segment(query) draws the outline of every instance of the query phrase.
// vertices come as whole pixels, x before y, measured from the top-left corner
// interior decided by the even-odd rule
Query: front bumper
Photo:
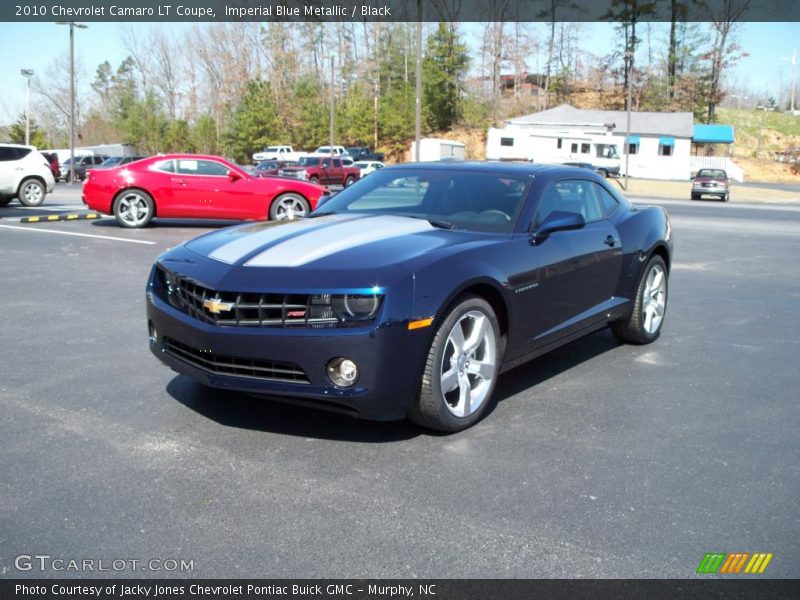
[[[701,195],[710,195],[724,197],[728,193],[727,189],[721,186],[704,187],[700,186],[692,186],[692,194]]]
[[[429,341],[430,329],[409,331],[404,322],[380,321],[368,327],[353,329],[297,329],[246,327],[223,327],[203,323],[171,307],[149,290],[147,296],[147,320],[156,331],[155,340],[150,340],[150,349],[157,358],[174,370],[211,387],[292,399],[298,402],[374,420],[396,420],[404,418],[418,393],[424,360]],[[184,360],[168,352],[165,338],[202,352],[226,357],[294,364],[301,368],[308,382],[269,381],[261,378],[214,372],[195,362]],[[351,388],[339,388],[328,379],[327,368],[330,359],[344,357],[355,362],[359,369],[359,378]]]

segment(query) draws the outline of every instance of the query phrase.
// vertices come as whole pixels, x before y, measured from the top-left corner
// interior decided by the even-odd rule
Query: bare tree
[[[715,122],[716,108],[723,96],[720,86],[720,78],[725,68],[745,55],[741,50],[735,40],[735,34],[740,21],[752,4],[752,0],[722,0],[714,5],[718,8],[710,13],[713,36],[712,47],[708,57],[710,66],[707,119],[707,123]]]

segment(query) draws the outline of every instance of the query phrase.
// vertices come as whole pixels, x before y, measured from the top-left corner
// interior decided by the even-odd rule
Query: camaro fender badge
[[[203,307],[208,310],[212,314],[218,314],[222,312],[230,311],[233,307],[235,303],[229,302],[224,302],[218,298],[211,298],[203,301]]]
[[[539,283],[537,282],[524,286],[523,286],[514,290],[515,295],[516,294],[533,289],[539,287]]]

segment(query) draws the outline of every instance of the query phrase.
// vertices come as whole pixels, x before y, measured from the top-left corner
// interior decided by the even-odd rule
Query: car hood
[[[421,263],[454,249],[498,242],[498,235],[437,228],[426,220],[407,217],[382,215],[349,215],[324,216],[285,222],[270,222],[244,225],[213,232],[187,242],[184,246],[191,252],[208,258],[217,263],[257,271],[261,269],[288,269],[294,271],[347,273],[358,270],[373,271],[402,266],[402,270],[412,270]]]

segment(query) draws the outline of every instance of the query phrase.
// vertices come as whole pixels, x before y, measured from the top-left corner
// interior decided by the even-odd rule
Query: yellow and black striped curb
[[[45,215],[26,217],[20,219],[20,223],[36,223],[62,221],[83,220],[102,219],[102,215],[96,213],[78,214],[72,213],[74,214],[50,215]]]

